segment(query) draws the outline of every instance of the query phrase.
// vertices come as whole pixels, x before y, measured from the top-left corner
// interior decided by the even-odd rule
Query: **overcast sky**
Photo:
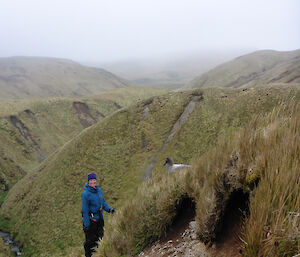
[[[134,58],[189,53],[195,51],[205,51],[211,49],[257,49],[292,50],[300,48],[300,0],[145,0],[4,0],[0,0],[0,57],[20,55],[31,56],[46,56],[67,58],[79,61],[113,61]]]

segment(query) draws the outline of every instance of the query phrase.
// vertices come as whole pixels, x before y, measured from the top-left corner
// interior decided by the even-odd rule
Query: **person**
[[[88,176],[88,181],[85,185],[81,196],[82,198],[82,210],[83,224],[83,228],[85,235],[85,240],[84,244],[85,254],[86,257],[91,257],[95,249],[93,248],[98,247],[98,241],[102,239],[104,234],[104,227],[103,210],[109,213],[114,213],[114,208],[111,208],[106,202],[102,191],[98,185],[97,187],[97,177],[95,173],[89,173]]]

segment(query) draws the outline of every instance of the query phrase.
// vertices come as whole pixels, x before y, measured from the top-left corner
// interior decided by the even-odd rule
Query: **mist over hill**
[[[8,58],[0,58],[0,99],[9,98],[23,98],[46,97],[69,96],[80,96],[89,95],[100,92],[104,90],[119,88],[127,86],[126,81],[116,76],[111,73],[99,68],[93,68],[84,66],[71,60],[54,58],[38,57],[10,57]]]
[[[195,77],[209,70],[222,63],[240,55],[252,51],[244,49],[245,50],[230,50],[226,51],[218,50],[209,50],[205,52],[194,52],[182,54],[179,53],[171,55],[159,57],[134,59],[110,63],[86,63],[89,65],[97,67],[101,67],[114,73],[128,80],[133,85],[147,87],[157,87],[173,89],[181,87]]]
[[[192,192],[201,205],[201,187],[186,178],[183,181],[187,189],[182,190],[180,178],[174,183],[176,193],[163,210],[155,209],[162,219],[153,218],[151,212],[144,213],[136,199],[145,199],[145,206],[152,206],[153,201],[148,202],[141,192],[151,190],[149,194],[156,198],[156,189],[169,185],[163,165],[164,159],[169,155],[179,162],[189,164],[195,162],[211,151],[216,151],[221,160],[225,162],[222,153],[229,143],[227,141],[233,134],[246,126],[252,120],[261,119],[260,126],[264,126],[262,118],[267,117],[271,120],[278,107],[284,108],[300,100],[299,77],[299,50],[286,53],[279,53],[275,51],[261,51],[240,57],[211,70],[210,88],[205,87],[176,92],[152,89],[124,87],[96,95],[80,97],[10,100],[0,100],[0,182],[1,190],[0,199],[1,209],[0,228],[11,232],[23,247],[23,256],[65,256],[72,252],[80,256],[82,249],[83,233],[81,233],[80,194],[88,173],[96,172],[101,179],[101,186],[106,196],[106,200],[120,212],[119,221],[127,223],[128,235],[119,229],[117,220],[105,219],[112,232],[107,233],[110,242],[104,241],[101,250],[112,256],[129,256],[140,251],[154,240],[163,236],[176,214],[176,201],[180,200],[183,193]],[[204,226],[200,231],[206,240],[213,238],[217,235],[216,229],[211,231]],[[127,220],[123,206],[131,206],[131,220]],[[220,140],[224,143],[223,147],[212,150]],[[214,188],[213,179],[207,185],[208,191]],[[32,71],[35,75],[42,66],[35,66]],[[153,229],[148,226],[151,222],[159,225]],[[137,229],[132,221],[143,224]],[[42,74],[52,74],[51,69]],[[233,150],[229,147],[227,158]],[[141,214],[142,218],[135,215],[135,211]],[[235,142],[241,148],[242,142]],[[223,194],[229,198],[229,191]],[[223,201],[220,210],[226,205]],[[216,81],[222,85],[217,88]],[[279,119],[289,119],[284,116]],[[122,246],[118,243],[123,240]]]
[[[249,54],[241,56],[230,61],[220,65],[206,73],[195,78],[182,88],[186,89],[208,87],[231,87],[235,88],[244,87],[254,87],[271,83],[300,83],[300,50],[286,52],[282,52],[270,50],[262,50],[264,51],[259,51]]]

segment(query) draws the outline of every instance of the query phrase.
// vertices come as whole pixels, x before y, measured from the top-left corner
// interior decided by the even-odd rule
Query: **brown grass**
[[[300,104],[293,101],[288,104],[282,104],[267,115],[257,115],[244,129],[227,137],[220,139],[216,147],[210,150],[194,161],[192,168],[182,173],[173,176],[159,175],[149,182],[141,186],[135,198],[127,202],[121,210],[111,221],[111,225],[107,228],[105,237],[101,244],[98,256],[132,256],[165,234],[168,227],[176,215],[176,205],[184,195],[188,195],[196,200],[196,219],[199,225],[198,233],[199,239],[207,243],[215,240],[220,228],[220,221],[227,203],[233,191],[239,189],[250,194],[249,213],[244,222],[243,233],[241,237],[244,256],[292,256],[299,252],[300,244],[299,226],[300,198],[300,139],[299,135],[300,115]],[[256,187],[254,181],[261,180]]]

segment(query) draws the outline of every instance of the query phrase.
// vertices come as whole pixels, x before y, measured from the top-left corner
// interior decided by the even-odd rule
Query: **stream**
[[[0,236],[4,239],[2,240],[6,243],[5,244],[9,245],[10,248],[13,253],[17,256],[21,256],[21,251],[17,245],[17,244],[12,241],[10,237],[9,233],[8,233],[1,231],[0,232]]]

